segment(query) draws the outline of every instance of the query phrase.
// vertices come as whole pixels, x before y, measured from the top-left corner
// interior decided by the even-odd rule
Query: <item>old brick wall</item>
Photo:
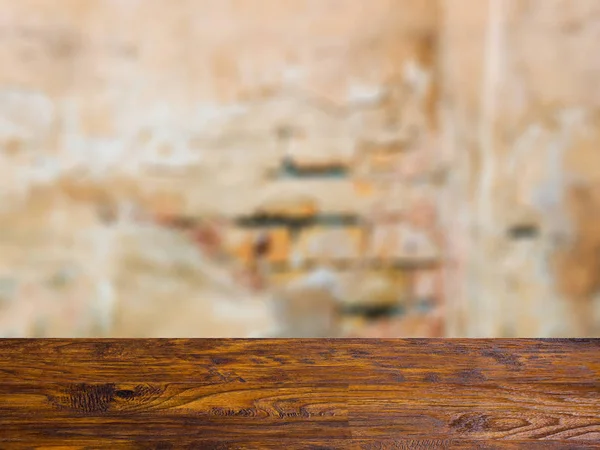
[[[306,314],[301,284],[333,274],[343,314],[338,325],[345,336],[579,336],[599,334],[599,207],[598,62],[593,57],[600,27],[597,0],[260,0],[87,0],[0,0],[0,334],[7,336],[162,336],[258,336],[272,333],[279,321],[273,302],[290,302],[293,317]]]
[[[326,264],[339,276],[349,308],[366,303],[404,305],[396,319],[366,323],[359,308],[343,323],[348,334],[428,335],[441,333],[440,244],[436,211],[440,188],[435,132],[437,9],[436,1],[384,0],[373,1],[271,0],[221,0],[140,1],[136,0],[1,0],[0,25],[0,133],[1,221],[0,240],[1,334],[6,335],[190,335],[260,335],[274,320],[264,300],[271,294],[252,281],[252,242],[261,232],[272,236],[262,286],[279,286]],[[357,278],[365,281],[362,292],[352,287]]]

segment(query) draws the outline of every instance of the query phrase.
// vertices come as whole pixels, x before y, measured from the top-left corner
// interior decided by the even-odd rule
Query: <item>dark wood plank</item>
[[[515,383],[596,382],[600,377],[600,339],[559,340],[431,339],[398,339],[376,340],[346,339],[335,340],[319,339],[261,339],[253,340],[233,339],[207,340],[165,339],[132,340],[112,339],[88,340],[48,339],[8,339],[0,341],[0,382],[4,383],[43,379],[48,382],[139,382],[188,382],[207,384],[239,380],[260,383],[333,383],[390,384],[398,381],[471,383],[475,380],[485,379]]]
[[[104,340],[0,340],[0,448],[73,448],[324,449],[403,449],[435,448],[559,449],[600,448],[600,340]]]
[[[265,438],[316,436],[323,438],[349,438],[347,399],[348,385],[288,386],[261,386],[238,382],[209,385],[199,385],[175,383],[162,385],[154,384],[133,385],[123,384],[78,384],[74,385],[14,384],[0,386],[0,427],[6,432],[14,431],[14,437],[35,439],[46,438],[59,434],[69,438],[94,435],[99,428],[108,436],[115,439],[129,438],[142,439],[153,434],[154,430],[160,429],[162,437],[177,438],[185,428],[186,436],[198,438],[206,435],[224,438],[257,434]]]
[[[34,445],[22,442],[11,442],[9,448],[13,450],[51,449],[58,450],[85,450],[100,449],[123,450],[167,450],[176,449],[199,450],[348,450],[524,450],[575,450],[596,449],[600,448],[600,444],[590,443],[577,443],[566,441],[535,441],[529,440],[521,441],[511,440],[499,441],[437,440],[433,439],[421,440],[407,439],[385,440],[337,439],[313,439],[291,440],[247,439],[240,441],[218,440],[191,440],[181,436],[175,443],[163,439],[138,441],[128,440],[108,440],[104,438],[96,438],[85,440],[78,440],[78,443],[58,446],[51,443],[38,443]]]
[[[357,450],[461,450],[574,450],[595,449],[600,448],[600,444],[588,443],[577,443],[565,441],[535,441],[531,440],[515,441],[488,441],[476,440],[472,441],[464,440],[439,440],[434,439],[420,440],[416,440],[400,439],[402,440],[370,441],[356,441],[356,446]]]
[[[348,405],[350,424],[355,436],[377,437],[389,437],[400,436],[421,439],[431,438],[440,439],[557,439],[600,440],[600,386],[596,384],[500,384],[476,383],[472,385],[399,383],[391,386],[351,386]]]

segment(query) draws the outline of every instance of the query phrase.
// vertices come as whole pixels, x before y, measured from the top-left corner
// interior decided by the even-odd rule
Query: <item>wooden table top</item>
[[[200,339],[138,340],[32,340],[0,339],[0,449],[40,448],[239,449],[481,449],[573,449],[600,448],[600,340],[489,340],[399,339],[377,340],[204,340]]]

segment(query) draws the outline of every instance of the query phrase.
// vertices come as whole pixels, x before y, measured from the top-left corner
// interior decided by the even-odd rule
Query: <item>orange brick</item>
[[[271,242],[271,248],[268,257],[268,261],[274,263],[282,263],[287,261],[290,251],[291,244],[290,239],[290,233],[288,229],[283,227],[281,228],[276,228],[269,230],[268,234]]]
[[[250,262],[252,254],[252,232],[248,230],[236,228],[228,231],[225,237],[225,249],[228,254],[235,259],[246,265]]]
[[[308,272],[305,270],[287,270],[280,272],[274,272],[269,275],[269,280],[272,286],[276,288],[282,287],[287,285],[307,275]]]
[[[230,243],[229,252],[233,257],[245,264],[250,263],[254,257],[253,252],[254,244],[262,233],[267,233],[270,243],[270,247],[267,256],[267,261],[271,263],[285,263],[288,259],[291,244],[290,241],[290,234],[288,229],[283,227],[269,228],[262,230],[237,230],[238,236]]]
[[[375,189],[372,183],[371,183],[364,181],[355,181],[354,184],[354,189],[358,197],[371,197],[375,193]]]

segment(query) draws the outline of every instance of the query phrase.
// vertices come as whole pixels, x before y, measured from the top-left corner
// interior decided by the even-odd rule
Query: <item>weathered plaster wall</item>
[[[593,1],[488,0],[480,2],[464,0],[443,1],[442,59],[444,87],[442,111],[445,125],[445,146],[453,155],[453,174],[446,193],[449,203],[461,214],[449,214],[448,219],[458,238],[450,243],[456,264],[450,269],[451,333],[475,336],[561,336],[598,334],[598,308],[593,306],[598,284],[597,210],[598,158],[598,61],[592,57],[600,28],[598,3]]]
[[[350,335],[597,336],[600,251],[599,79],[600,61],[593,58],[600,32],[599,8],[597,0],[260,0],[144,0],[0,0],[0,329],[3,335],[258,335],[273,328],[272,292],[324,265],[334,271],[349,309],[396,304],[395,317],[369,322],[354,314],[341,325]],[[272,241],[261,264],[254,260],[255,240],[266,233]],[[280,216],[275,222],[257,218],[258,213]],[[297,227],[298,218],[311,218],[307,226]]]

